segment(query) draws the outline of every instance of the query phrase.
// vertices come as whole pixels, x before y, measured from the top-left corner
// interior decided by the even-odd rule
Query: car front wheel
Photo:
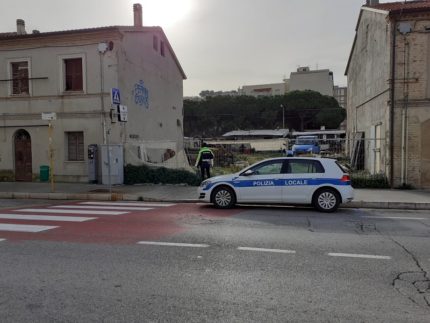
[[[340,202],[340,196],[335,190],[327,188],[328,189],[323,189],[316,192],[313,199],[313,206],[319,211],[329,213],[336,211],[338,209]]]
[[[235,205],[235,197],[234,193],[231,188],[225,187],[218,187],[213,191],[212,196],[212,201],[215,206],[215,207],[224,209],[231,208]]]

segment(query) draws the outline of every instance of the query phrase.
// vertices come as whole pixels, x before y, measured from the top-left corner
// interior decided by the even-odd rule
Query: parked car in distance
[[[340,204],[350,202],[353,198],[353,191],[349,175],[336,160],[327,158],[295,157],[280,157],[260,161],[236,173],[214,177],[203,181],[198,189],[198,196],[201,201],[212,203],[218,208],[232,208],[236,203],[279,204],[297,204],[312,205],[318,210],[324,212],[335,212]]]
[[[292,147],[292,152],[294,156],[307,153],[318,154],[320,153],[320,146],[318,142],[318,137],[316,136],[298,136],[296,139],[295,143]]]

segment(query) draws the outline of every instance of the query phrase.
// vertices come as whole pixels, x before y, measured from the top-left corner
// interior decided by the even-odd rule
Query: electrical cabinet
[[[123,149],[123,145],[113,144],[109,145],[100,145],[101,149],[101,169],[102,185],[109,185],[109,167],[110,169],[110,184],[112,185],[123,184],[124,180],[124,166]]]

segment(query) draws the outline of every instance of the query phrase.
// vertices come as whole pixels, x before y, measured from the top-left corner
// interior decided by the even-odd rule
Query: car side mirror
[[[247,170],[240,175],[246,176],[249,176],[254,174],[254,171],[250,169],[248,170]]]

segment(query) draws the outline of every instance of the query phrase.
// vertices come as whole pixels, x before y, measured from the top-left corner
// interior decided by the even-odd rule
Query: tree
[[[184,132],[186,136],[203,137],[212,137],[221,135],[231,130],[272,129],[281,128],[283,123],[283,110],[280,105],[284,105],[285,126],[291,129],[302,130],[312,128],[318,128],[322,125],[335,129],[345,118],[345,110],[341,108],[333,97],[326,96],[314,91],[294,91],[282,96],[270,97],[266,96],[257,98],[249,96],[218,96],[208,97],[204,100],[200,101],[184,100]]]

